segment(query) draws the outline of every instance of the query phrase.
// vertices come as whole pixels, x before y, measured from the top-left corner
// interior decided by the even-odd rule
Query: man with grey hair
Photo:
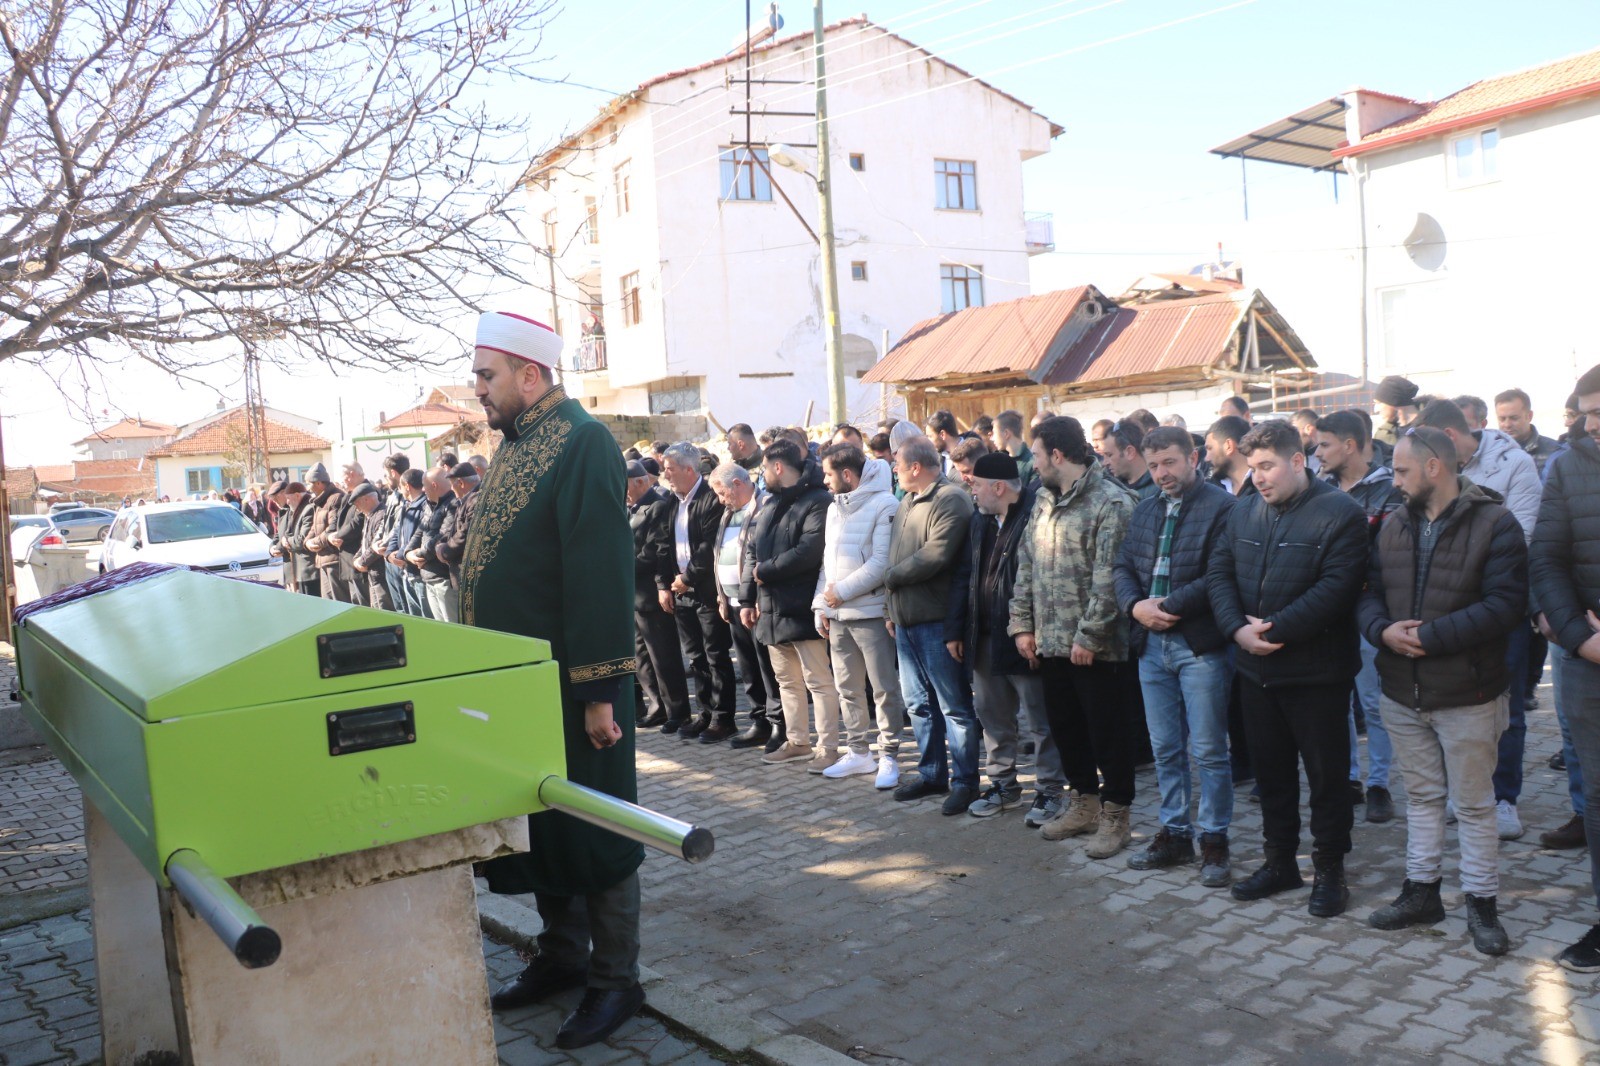
[[[480,454],[474,454],[468,458],[467,462],[470,463],[478,472],[481,479],[487,472],[489,464],[487,458]]]
[[[731,632],[734,659],[744,680],[744,688],[749,703],[750,727],[728,741],[731,747],[739,749],[761,746],[767,754],[782,746],[786,738],[786,729],[779,705],[779,692],[768,649],[757,641],[751,628],[745,625],[739,610],[739,601],[743,559],[754,519],[769,496],[759,480],[738,461],[726,461],[714,469],[709,481],[724,509],[715,542],[718,610]]]
[[[430,618],[454,623],[458,620],[458,592],[451,584],[449,564],[440,558],[436,549],[448,536],[449,526],[455,515],[458,502],[451,490],[446,473],[437,467],[427,471],[424,477],[424,494],[427,501],[417,530],[414,534],[406,558],[417,567],[420,586],[427,599]]]
[[[350,462],[342,466],[343,499],[335,515],[335,527],[328,537],[328,543],[338,550],[337,580],[344,582],[349,590],[351,603],[364,604],[368,602],[369,594],[366,574],[355,570],[355,558],[362,545],[365,518],[363,512],[353,506],[353,495],[360,486],[369,484],[360,463]]]
[[[662,455],[663,477],[670,488],[674,502],[672,533],[674,574],[671,579],[658,578],[658,600],[662,609],[675,617],[681,645],[695,680],[700,716],[686,722],[671,718],[661,726],[662,732],[693,740],[709,729],[715,739],[727,739],[735,733],[734,672],[731,657],[731,632],[719,613],[716,569],[717,531],[725,509],[700,473],[701,450],[686,440],[669,445]]]

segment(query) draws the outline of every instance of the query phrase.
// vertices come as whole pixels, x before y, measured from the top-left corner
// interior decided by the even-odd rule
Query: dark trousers
[[[768,648],[757,641],[750,629],[744,626],[735,608],[730,608],[730,628],[733,653],[743,680],[743,688],[748,699],[751,721],[779,720],[781,716],[777,683],[773,672]]]
[[[1139,676],[1138,660],[1134,659],[1127,662],[1116,664],[1120,697],[1124,705],[1125,719],[1134,766],[1155,762],[1145,710],[1143,691]]]
[[[1542,633],[1537,630],[1535,622],[1529,620],[1530,641],[1526,680],[1526,694],[1531,697],[1542,680],[1543,673],[1547,658],[1549,646]]]
[[[1265,855],[1269,861],[1294,861],[1300,844],[1299,765],[1303,761],[1310,789],[1310,822],[1314,857],[1340,858],[1350,851],[1353,810],[1347,781],[1350,757],[1348,726],[1349,684],[1265,687],[1240,677],[1239,686],[1246,733],[1261,801]]]
[[[735,712],[735,678],[731,655],[730,627],[721,617],[715,602],[705,603],[684,595],[676,600],[674,614],[682,655],[689,660],[689,672],[695,681],[697,702],[703,714],[731,720]]]
[[[1102,801],[1126,806],[1132,804],[1135,792],[1135,777],[1128,708],[1124,702],[1117,663],[1097,661],[1088,666],[1076,666],[1065,658],[1040,658],[1046,713],[1053,739],[1060,755],[1069,787],[1084,795],[1099,795]]]
[[[557,966],[588,970],[587,985],[595,989],[624,990],[638,983],[640,884],[636,871],[610,889],[586,896],[557,896],[535,893],[535,903],[544,927],[537,937],[538,956]]]
[[[1244,718],[1239,688],[1240,680],[1236,673],[1229,694],[1228,717],[1229,747],[1234,783],[1238,784],[1252,780],[1254,775],[1244,723]]]
[[[1531,636],[1531,630],[1526,626],[1518,626],[1508,636],[1507,665],[1512,680],[1507,694],[1510,723],[1499,739],[1497,765],[1493,777],[1495,799],[1517,805],[1523,785],[1523,767],[1525,751],[1527,687],[1518,682],[1526,676]]]
[[[366,573],[357,572],[356,577],[365,584],[365,596],[355,599],[357,603],[365,603],[374,609],[395,610],[391,595],[387,572],[390,568],[381,562],[374,565],[383,569],[371,569]]]
[[[350,586],[348,582],[340,577],[337,566],[320,568],[320,594],[321,598],[343,603],[351,602]]]
[[[646,603],[636,600],[635,613],[636,656],[638,663],[638,675],[650,711],[663,710],[672,720],[688,719],[690,711],[687,681],[675,620],[654,602]]]

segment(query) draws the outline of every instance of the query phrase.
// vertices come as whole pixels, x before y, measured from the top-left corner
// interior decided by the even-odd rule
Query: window
[[[1497,161],[1498,129],[1489,127],[1449,141],[1449,154],[1450,180],[1452,185],[1470,185],[1496,180],[1498,176]]]
[[[630,169],[631,161],[626,161],[614,169],[614,193],[616,205],[616,212],[619,216],[628,213],[631,209],[630,176]]]
[[[936,179],[936,205],[937,209],[977,211],[978,207],[976,191],[975,162],[939,159],[935,161]]]
[[[127,453],[125,449],[112,449],[111,458],[115,460],[126,459],[127,457]]]
[[[983,306],[982,266],[954,265],[943,265],[940,269],[943,313],[950,313],[970,307]]]
[[[206,493],[213,490],[212,472],[211,468],[191,468],[186,471],[186,492],[191,495],[199,493]]]
[[[624,326],[636,325],[641,321],[640,305],[639,276],[638,272],[633,272],[623,276],[620,282],[622,302],[621,310]]]
[[[853,261],[851,264],[851,279],[854,281],[867,281],[867,264],[863,261]]]
[[[863,172],[865,168],[864,154],[860,153],[851,153],[849,156],[849,166],[851,170],[858,172]]]
[[[720,156],[719,200],[730,201],[772,202],[771,180],[767,171],[768,149],[740,147],[723,149]]]
[[[599,239],[598,226],[598,214],[597,203],[594,197],[586,197],[585,201],[586,223],[585,221],[584,239],[585,243],[591,245],[597,244]]]

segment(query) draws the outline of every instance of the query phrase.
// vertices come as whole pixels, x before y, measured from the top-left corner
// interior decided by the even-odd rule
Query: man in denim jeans
[[[959,622],[949,617],[948,607],[951,583],[965,547],[973,504],[969,492],[942,475],[939,452],[927,437],[917,436],[905,440],[897,450],[895,470],[905,494],[892,520],[888,569],[883,580],[888,591],[888,626],[895,637],[902,695],[921,751],[917,775],[907,777],[894,793],[895,800],[908,801],[949,792],[942,809],[945,815],[963,814],[978,796],[980,729],[962,666],[948,651],[947,641],[960,641]]]
[[[1153,869],[1193,863],[1195,852],[1190,814],[1192,776],[1198,776],[1202,885],[1221,888],[1230,882],[1228,833],[1234,800],[1228,738],[1228,703],[1233,674],[1232,648],[1212,617],[1205,577],[1212,546],[1223,534],[1235,497],[1199,477],[1193,440],[1185,430],[1162,426],[1142,439],[1142,454],[1160,493],[1137,504],[1113,572],[1118,605],[1134,619],[1132,639],[1157,766],[1161,826],[1147,849],[1129,858],[1132,869]]]

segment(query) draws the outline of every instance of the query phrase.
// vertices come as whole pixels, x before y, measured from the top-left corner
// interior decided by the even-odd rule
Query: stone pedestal
[[[518,818],[236,878],[231,885],[282,938],[282,955],[270,968],[246,970],[171,889],[160,889],[90,802],[84,804],[105,1064],[119,1066],[165,1061],[204,1066],[280,1066],[419,1062],[491,1066],[497,1062],[470,862],[527,849],[526,821]]]

